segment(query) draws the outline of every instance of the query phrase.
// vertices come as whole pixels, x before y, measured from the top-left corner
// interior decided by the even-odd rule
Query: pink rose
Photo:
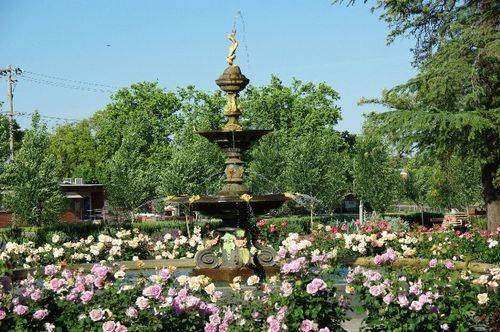
[[[419,295],[421,292],[421,287],[420,283],[413,283],[409,288],[409,293],[415,295]]]
[[[282,268],[282,272],[286,274],[295,273],[299,272],[306,261],[306,258],[304,257],[300,257],[288,263],[284,264]]]
[[[429,266],[430,268],[434,268],[437,264],[437,259],[434,258],[429,261]]]
[[[393,300],[394,296],[390,293],[389,293],[383,297],[383,302],[387,304],[390,304]]]
[[[313,263],[318,262],[322,263],[322,262],[326,261],[327,258],[325,254],[323,254],[317,255],[313,253],[311,257],[311,262]]]
[[[92,267],[91,272],[91,273],[97,277],[101,278],[105,278],[107,275],[109,271],[108,267],[98,264],[96,264]]]
[[[33,318],[37,320],[41,320],[45,318],[48,314],[49,313],[47,309],[42,309],[35,311],[35,313],[33,314]]]
[[[77,282],[74,287],[74,291],[80,293],[82,293],[85,289],[85,284],[82,282]]]
[[[72,277],[73,273],[72,274],[71,270],[67,269],[64,269],[61,274],[65,279],[68,279]]]
[[[102,326],[103,332],[113,332],[115,330],[116,324],[114,321],[107,321],[102,324]]]
[[[26,314],[29,310],[30,309],[26,306],[18,304],[14,307],[13,312],[21,316]]]
[[[315,278],[306,286],[306,290],[309,294],[313,295],[317,293],[319,291],[325,290],[327,287],[326,283],[321,279],[319,278]]]
[[[85,283],[88,285],[93,285],[95,280],[95,278],[92,274],[89,274],[85,275]]]
[[[160,297],[162,291],[162,287],[160,285],[156,284],[153,285],[145,288],[142,293],[144,296],[151,297],[157,299]]]
[[[306,320],[308,319],[304,320],[303,320],[299,329],[300,332],[308,332],[312,331],[317,330],[318,326],[317,324],[310,320]]]
[[[98,308],[99,309],[94,309],[89,312],[89,316],[93,322],[98,321],[102,319],[103,319],[104,315],[104,311],[102,309]]]
[[[286,257],[287,251],[284,247],[279,247],[281,248],[278,250],[276,259],[278,262],[279,258],[284,259]]]
[[[168,280],[170,277],[170,271],[167,269],[164,269],[160,270],[159,274],[164,280]]]
[[[54,265],[50,264],[52,265],[49,265],[45,266],[44,271],[45,275],[50,276],[52,276],[56,274],[58,270],[58,268]]]
[[[381,295],[383,290],[383,288],[379,285],[374,285],[369,288],[369,292],[372,296],[377,297]]]
[[[80,298],[82,302],[82,303],[86,304],[90,302],[93,296],[93,292],[89,291],[85,291],[81,294]]]
[[[4,310],[0,310],[0,320],[3,320],[6,316],[6,314]]]
[[[373,260],[376,265],[382,265],[384,263],[384,259],[383,255],[376,255]]]
[[[454,267],[454,263],[452,261],[448,260],[445,263],[445,267],[448,269],[453,269]]]
[[[66,300],[70,302],[76,302],[77,298],[78,300],[78,295],[76,293],[72,292],[70,293],[66,296]]]
[[[424,304],[418,301],[412,301],[412,303],[410,305],[409,309],[413,311],[420,311],[422,309],[423,305]]]
[[[204,332],[217,332],[217,326],[216,324],[208,323],[204,326]]]
[[[119,322],[116,323],[115,332],[127,332],[128,330],[128,328],[124,325],[123,325]]]
[[[406,307],[409,303],[409,302],[406,296],[402,295],[399,295],[398,298],[398,303],[399,303],[401,307]]]
[[[32,300],[36,302],[40,300],[42,296],[42,292],[38,289],[35,289],[31,294],[30,296]]]
[[[138,316],[138,312],[134,307],[130,307],[128,308],[127,308],[125,313],[127,317],[132,318],[136,318]]]
[[[62,279],[55,278],[51,280],[50,280],[49,284],[49,288],[54,291],[56,291],[60,289],[63,286],[64,282]]]
[[[142,310],[143,310],[149,307],[149,302],[147,298],[141,296],[137,298],[136,303],[137,307]]]
[[[98,288],[99,289],[100,289],[104,288],[105,282],[105,278],[97,277],[96,277],[94,281],[94,286]]]

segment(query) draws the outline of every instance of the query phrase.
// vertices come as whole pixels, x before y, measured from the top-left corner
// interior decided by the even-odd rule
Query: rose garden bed
[[[207,277],[176,275],[174,265],[192,266],[191,256],[205,244],[198,229],[190,239],[181,234],[167,235],[155,239],[136,230],[117,230],[114,234],[82,239],[76,242],[64,241],[64,234],[54,233],[48,243],[40,247],[27,243],[8,243],[0,255],[7,275],[12,275],[13,269],[31,269],[24,280],[4,284],[0,301],[0,329],[5,330],[75,330],[134,331],[154,330],[221,331],[286,330],[315,331],[342,330],[341,324],[351,309],[365,313],[364,327],[374,330],[469,330],[481,325],[494,329],[499,327],[498,307],[500,303],[498,283],[500,279],[498,235],[479,231],[460,233],[441,229],[405,231],[392,231],[390,224],[381,221],[353,227],[316,225],[310,235],[289,234],[286,238],[276,232],[286,233],[286,225],[275,225],[271,233],[270,223],[260,224],[266,237],[277,249],[280,274],[263,281],[254,276],[246,280],[235,280],[224,288],[216,287]],[[359,266],[349,270],[345,292],[336,289],[339,267],[346,265]],[[150,268],[154,272],[142,275],[133,270]],[[351,304],[353,294],[361,301],[359,307]],[[127,277],[131,272],[136,276],[132,279]],[[278,246],[273,238],[280,237]]]

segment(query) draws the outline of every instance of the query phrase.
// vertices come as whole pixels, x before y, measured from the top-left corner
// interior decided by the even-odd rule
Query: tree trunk
[[[500,228],[500,200],[498,199],[496,200],[491,202],[487,204],[487,210],[488,226],[488,230],[492,232]]]
[[[482,175],[483,193],[483,197],[485,201],[487,207],[488,229],[491,232],[495,231],[498,228],[500,228],[500,188],[496,187],[494,183],[498,168],[498,163],[492,162],[483,165],[481,171]]]
[[[423,206],[420,206],[420,210],[421,220],[422,227],[426,226],[425,225],[424,214],[424,210]]]

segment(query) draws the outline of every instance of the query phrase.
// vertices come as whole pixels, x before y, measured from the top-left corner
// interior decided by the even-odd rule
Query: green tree
[[[99,181],[99,171],[102,166],[101,164],[102,160],[98,150],[97,143],[92,133],[93,130],[91,121],[87,119],[75,124],[68,124],[57,127],[54,134],[51,137],[50,152],[55,155],[60,166],[61,173],[61,177],[74,178],[82,178],[88,183],[95,183]]]
[[[112,98],[112,102],[93,116],[90,123],[92,136],[97,147],[98,159],[103,161],[97,175],[98,180],[106,185],[107,197],[113,209],[130,215],[142,204],[155,197],[157,189],[160,184],[161,174],[172,153],[172,142],[181,125],[180,119],[177,114],[180,110],[181,106],[179,99],[174,92],[168,92],[159,87],[157,83],[142,82],[119,90]]]
[[[162,173],[162,180],[158,189],[159,193],[164,196],[173,195],[190,195],[199,194],[201,195],[214,194],[221,188],[224,169],[224,160],[220,149],[215,145],[200,137],[193,136],[189,141],[184,141],[182,145],[175,149],[170,160],[166,162],[165,167]]]
[[[155,176],[152,171],[143,152],[147,147],[147,143],[139,136],[140,129],[136,131],[137,127],[129,126],[123,134],[122,144],[107,163],[104,171],[103,180],[106,190],[106,195],[112,211],[119,215],[128,218],[133,218],[133,213],[137,211],[140,206],[155,197],[155,184],[154,180]]]
[[[429,201],[432,184],[432,175],[435,170],[436,161],[433,164],[428,162],[427,156],[417,155],[407,161],[404,169],[407,173],[406,177],[403,177],[403,182],[404,196],[419,207],[421,214],[421,223],[424,224],[424,206],[431,205]]]
[[[7,116],[3,114],[0,114],[0,161],[3,162],[7,161],[9,159],[10,155],[9,136],[10,138],[9,129],[10,131],[9,125],[9,121]],[[14,132],[14,151],[17,151],[20,147],[22,140],[23,132],[20,128],[19,124],[14,120],[13,126]],[[0,108],[2,105],[0,101]]]
[[[341,118],[340,108],[336,104],[339,98],[338,93],[324,83],[315,84],[311,82],[305,83],[294,78],[289,86],[285,85],[278,77],[272,76],[269,84],[261,87],[249,86],[245,91],[242,99],[243,115],[246,125],[251,127],[273,129],[277,131],[284,130],[291,138],[305,133],[325,129],[332,130]]]
[[[197,90],[192,86],[176,90],[181,105],[180,110],[177,114],[179,126],[172,139],[172,157],[165,163],[161,173],[161,181],[157,192],[163,196],[185,194],[214,194],[221,186],[221,182],[224,169],[224,160],[222,151],[214,144],[197,134],[196,131],[215,130],[222,128],[223,119],[222,110],[225,103],[225,99],[220,92],[208,93]]]
[[[415,36],[416,44],[414,49],[415,63],[419,71],[416,77],[406,83],[384,92],[381,99],[368,101],[379,103],[389,107],[389,111],[372,115],[370,121],[405,151],[429,152],[443,158],[453,153],[465,160],[472,157],[480,162],[483,196],[488,208],[488,219],[490,231],[500,226],[500,150],[499,146],[500,132],[500,115],[498,85],[500,39],[498,38],[499,8],[495,1],[480,1],[444,2],[436,0],[413,0],[403,3],[397,0],[378,0],[374,8],[381,11],[381,18],[390,25],[389,42],[402,35]]]
[[[13,212],[16,218],[31,225],[39,226],[43,224],[56,221],[63,207],[63,197],[59,187],[59,176],[56,159],[49,151],[50,141],[45,124],[40,123],[40,116],[36,112],[33,117],[31,129],[26,131],[22,146],[17,152],[13,161],[8,164],[0,179],[5,191],[3,199],[3,204],[9,211]]]
[[[429,181],[427,197],[427,202],[430,206],[446,208],[450,209],[453,208],[465,209],[474,204],[481,203],[482,199],[481,192],[482,187],[481,182],[480,161],[469,158],[465,160],[456,156],[451,156],[448,160],[437,162],[432,166],[425,167],[428,171],[431,177]]]
[[[247,174],[251,190],[257,193],[288,191],[299,192],[313,196],[323,201],[326,207],[334,209],[346,193],[346,168],[347,146],[342,139],[340,133],[333,128],[341,118],[339,106],[335,105],[339,94],[324,83],[316,84],[294,79],[290,85],[286,85],[273,75],[269,84],[261,87],[250,86],[243,95],[242,102],[246,126],[269,129],[274,129],[274,133],[267,135],[258,142],[250,152],[250,161]]]
[[[287,151],[289,144],[286,134],[282,131],[276,131],[265,136],[260,140],[250,152],[249,161],[246,172],[250,190],[255,193],[260,194],[283,192],[287,190],[286,183],[284,177],[284,170],[288,162],[287,155]]]
[[[339,134],[335,132],[323,133],[320,130],[319,133],[308,133],[295,138],[293,144],[291,144],[286,152],[286,158],[287,162],[284,168],[282,177],[288,192],[297,192],[311,196],[321,201],[323,206],[332,210],[337,207],[344,198],[347,193],[349,188],[346,169],[349,167],[348,156],[346,152],[346,146]]]
[[[357,197],[366,203],[377,212],[385,212],[387,208],[394,204],[401,194],[401,179],[399,167],[397,159],[390,155],[388,145],[379,137],[365,133],[366,134],[357,138],[355,147],[356,151],[354,159],[353,174],[354,178],[353,185],[353,190]]]

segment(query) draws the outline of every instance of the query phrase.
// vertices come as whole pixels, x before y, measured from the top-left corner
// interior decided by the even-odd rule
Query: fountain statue
[[[234,64],[238,44],[234,31],[227,36],[231,43],[228,55],[226,59],[228,66],[220,77],[216,80],[216,84],[227,94],[227,103],[223,114],[227,117],[227,122],[221,130],[196,132],[200,135],[217,144],[226,154],[225,183],[217,195],[209,196],[176,197],[167,199],[169,203],[181,203],[188,204],[192,210],[197,211],[204,215],[221,219],[222,223],[214,232],[215,239],[209,242],[210,246],[198,252],[195,257],[196,269],[192,272],[209,276],[214,280],[227,281],[231,280],[236,276],[248,276],[256,273],[261,276],[276,272],[275,261],[275,251],[271,248],[260,243],[258,239],[258,228],[250,221],[251,217],[266,214],[271,210],[278,208],[289,198],[283,194],[252,195],[243,181],[244,164],[241,158],[243,152],[249,148],[251,144],[273,130],[266,130],[244,129],[239,122],[239,118],[242,113],[238,103],[238,95],[247,85],[249,81],[241,72],[240,68]]]

